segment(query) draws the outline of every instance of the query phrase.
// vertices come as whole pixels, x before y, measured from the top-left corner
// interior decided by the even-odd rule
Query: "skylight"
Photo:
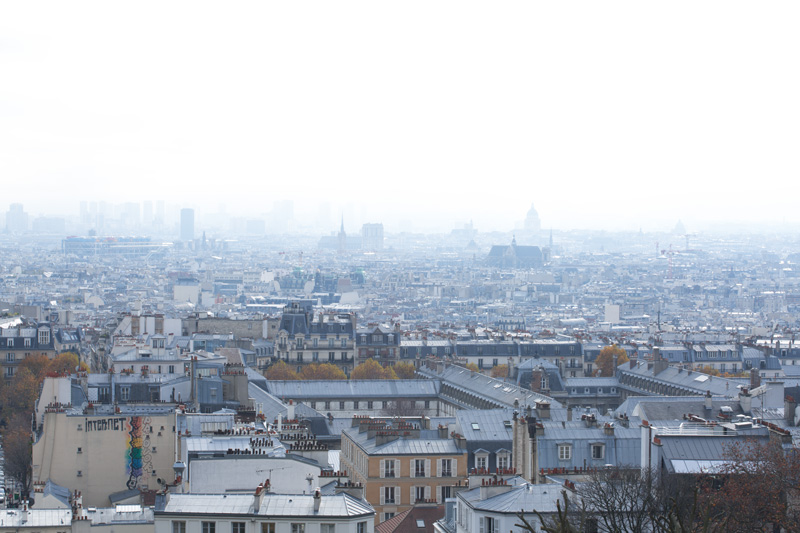
[[[470,424],[473,430],[479,430],[479,424],[474,422]]]
[[[701,375],[697,377],[696,376],[695,381],[701,382],[704,382],[709,379],[709,376],[707,375]]]

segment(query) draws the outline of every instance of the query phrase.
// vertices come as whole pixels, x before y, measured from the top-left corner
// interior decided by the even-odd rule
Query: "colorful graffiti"
[[[151,429],[149,417],[142,417],[134,416],[129,419],[127,425],[129,439],[126,454],[126,472],[129,477],[126,484],[129,489],[134,489],[146,485],[152,470],[150,437]]]

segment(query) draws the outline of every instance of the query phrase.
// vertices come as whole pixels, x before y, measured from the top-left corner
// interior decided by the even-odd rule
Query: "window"
[[[357,532],[355,533],[367,533],[367,521],[357,522]]]
[[[475,460],[476,468],[481,469],[486,469],[488,465],[488,457],[485,453],[481,455],[476,455]]]
[[[317,347],[319,346],[319,339],[315,337],[312,341],[312,346],[316,348]]]
[[[430,401],[426,400],[425,402],[424,400],[424,405],[425,409],[430,409]]]
[[[6,361],[9,362],[14,362],[15,360],[15,354],[13,353],[7,353],[6,357]]]
[[[596,460],[600,460],[604,458],[604,452],[605,444],[592,444],[591,451],[592,459]]]
[[[184,521],[172,521],[172,533],[186,533],[186,522]]]
[[[341,342],[341,346],[342,348],[346,348],[347,346],[347,339],[342,339]]]
[[[335,352],[329,352],[328,357],[330,362],[333,362],[335,359]]]
[[[508,454],[504,453],[498,453],[497,458],[497,467],[500,469],[505,469],[509,468],[509,458]]]
[[[347,359],[347,352],[341,352],[341,360],[344,361]]]
[[[395,478],[395,460],[384,460],[383,463],[384,473],[383,477],[388,478]]]
[[[441,474],[440,472],[441,477],[452,477],[452,459],[442,459],[441,462]]]
[[[231,525],[231,533],[245,533],[245,522],[232,522]]]
[[[395,497],[396,493],[395,487],[391,486],[384,486],[383,489],[383,504],[392,504],[396,503]]]
[[[124,386],[120,388],[120,397],[121,401],[129,401],[130,397],[130,387],[126,386]],[[202,533],[206,533],[205,531]]]
[[[498,363],[498,358],[493,358],[493,362],[492,363],[493,367],[494,367],[498,366],[499,362]]]
[[[313,409],[316,409],[316,403],[315,401],[311,401],[310,403],[310,407]]]
[[[343,401],[339,402],[339,408],[340,410],[344,410],[345,408],[345,403],[346,402]]]
[[[200,523],[202,524],[202,533],[215,533],[215,522],[212,522],[204,521]]]
[[[415,496],[415,502],[425,501],[426,497],[425,492],[426,487],[424,486],[416,486],[415,488],[414,486]]]
[[[384,516],[383,521],[389,520],[395,516],[395,513],[393,512],[385,512],[383,516]]]
[[[368,409],[372,410],[373,408],[373,401],[368,401]]]
[[[305,533],[305,524],[303,523],[292,523],[291,526],[291,533]]]
[[[415,472],[414,477],[426,477],[425,466],[426,460],[422,459],[415,459]]]
[[[31,347],[31,339],[29,338],[25,338],[24,341],[24,347]]]
[[[478,360],[478,367],[479,369],[483,369],[483,360],[484,359],[480,358]]]
[[[492,517],[480,517],[480,533],[499,533],[499,520]]]
[[[448,498],[452,497],[451,494],[451,487],[449,486],[440,486],[440,497],[441,495],[440,503],[442,503]]]
[[[558,452],[559,460],[571,460],[571,444],[558,444]]]
[[[318,362],[319,360],[319,353],[318,351],[314,351],[313,353],[312,351],[312,359],[314,362]]]
[[[7,347],[13,347],[14,345],[14,339],[7,339]]]
[[[333,348],[334,346],[334,339],[330,338],[332,339],[328,339],[328,346],[329,348]]]
[[[324,524],[320,524],[320,533],[335,533],[335,524],[328,524],[322,523]]]
[[[331,402],[329,401],[325,401],[324,405],[324,409],[326,410],[330,410],[331,406],[330,408]]]
[[[82,477],[82,471],[80,470],[78,470],[76,475],[78,476],[76,477]]]
[[[77,448],[77,453],[80,454],[82,453],[82,448],[80,447]]]
[[[357,401],[353,401],[353,409],[355,410],[359,409],[359,402]]]
[[[261,533],[276,533],[276,524],[271,522],[265,522],[261,524]]]
[[[303,352],[297,352],[296,357],[297,362],[303,362]]]

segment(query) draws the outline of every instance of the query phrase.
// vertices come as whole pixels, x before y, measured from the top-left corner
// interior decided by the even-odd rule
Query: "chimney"
[[[254,496],[254,512],[256,515],[259,511],[263,500],[263,498],[265,492],[264,485],[260,483],[256,489]]]
[[[314,493],[313,497],[314,505],[314,512],[318,514],[320,506],[321,500],[321,492],[319,487],[316,487]]]
[[[550,403],[544,400],[537,400],[535,403],[537,417],[544,420],[550,419]]]
[[[567,410],[566,414],[567,418],[567,421],[572,421],[573,417],[573,411],[572,407],[568,407]]]
[[[604,431],[604,434],[608,436],[614,436],[615,429],[613,423],[606,422],[603,427]]]
[[[444,439],[448,438],[448,426],[439,424],[438,429],[438,436],[440,439]]]
[[[704,404],[705,410],[710,411],[713,409],[712,397],[710,391],[711,390],[708,390],[705,395],[704,400]]]
[[[751,368],[750,373],[750,390],[757,388],[761,385],[759,371],[755,368]]]
[[[796,425],[796,412],[797,404],[791,396],[785,396],[784,408],[785,418],[788,426],[792,427]]]
[[[659,347],[653,347],[653,359],[654,363],[653,368],[653,375],[655,376],[667,369],[669,365],[667,361],[661,356]]]
[[[739,395],[740,406],[742,410],[745,414],[749,415],[751,414],[752,398],[748,390],[749,389],[742,389]]]

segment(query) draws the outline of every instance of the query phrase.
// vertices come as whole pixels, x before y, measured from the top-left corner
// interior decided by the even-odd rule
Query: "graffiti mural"
[[[145,487],[152,471],[151,450],[150,437],[152,430],[149,417],[142,417],[134,416],[129,419],[127,423],[127,427],[129,438],[125,457],[126,459],[126,472],[128,475],[128,480],[126,484],[128,489],[143,488]]]

